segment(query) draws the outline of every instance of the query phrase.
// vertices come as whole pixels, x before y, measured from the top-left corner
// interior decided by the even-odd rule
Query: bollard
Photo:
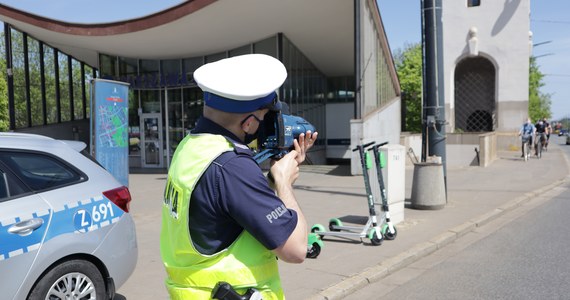
[[[411,202],[412,208],[423,210],[436,210],[444,208],[446,201],[446,196],[443,172],[443,165],[439,163],[423,162],[414,164],[414,170],[412,187]]]

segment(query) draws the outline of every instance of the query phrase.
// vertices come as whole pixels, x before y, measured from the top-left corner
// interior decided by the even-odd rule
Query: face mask
[[[242,124],[251,116],[253,116],[258,123],[259,124],[257,129],[253,134],[245,132],[244,141],[245,144],[249,144],[255,140],[257,139],[258,135],[259,129],[261,126],[263,121],[256,117],[254,114],[250,114],[245,118],[244,119],[241,123]]]

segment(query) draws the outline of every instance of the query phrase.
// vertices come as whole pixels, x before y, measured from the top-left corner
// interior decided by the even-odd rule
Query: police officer
[[[264,299],[285,299],[281,285],[276,257],[285,262],[300,263],[304,261],[307,249],[307,223],[294,195],[292,186],[299,174],[299,165],[304,161],[306,152],[316,140],[318,134],[307,131],[294,141],[294,149],[279,160],[273,162],[269,171],[273,177],[271,185],[253,158],[251,151],[246,145],[256,138],[256,134],[268,110],[279,110],[281,103],[277,100],[276,89],[282,85],[287,76],[286,69],[280,61],[270,56],[259,54],[251,54],[224,59],[204,65],[195,71],[194,78],[204,93],[205,104],[202,116],[193,130],[178,146],[172,160],[168,175],[162,212],[161,254],[167,274],[166,285],[171,299],[210,299],[215,285],[220,282],[227,282],[243,295],[249,287],[259,291]]]

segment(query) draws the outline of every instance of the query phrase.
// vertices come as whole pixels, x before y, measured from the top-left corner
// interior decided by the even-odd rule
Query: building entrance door
[[[141,122],[140,127],[142,130],[141,138],[142,152],[141,158],[142,160],[142,168],[163,168],[163,149],[161,141],[163,140],[162,133],[163,133],[162,126],[162,118],[160,113],[143,113],[140,118]]]

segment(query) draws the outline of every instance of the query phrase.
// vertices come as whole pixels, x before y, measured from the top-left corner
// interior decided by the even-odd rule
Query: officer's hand
[[[296,150],[292,150],[284,156],[278,161],[272,161],[272,165],[270,169],[271,174],[274,180],[276,185],[283,184],[287,184],[291,185],[295,182],[299,175],[299,164],[297,160],[298,153]]]
[[[294,148],[298,153],[296,159],[299,164],[303,163],[306,157],[306,153],[314,144],[317,138],[318,134],[318,132],[311,133],[311,131],[307,131],[306,133],[303,133],[299,135],[298,141],[294,139]]]

